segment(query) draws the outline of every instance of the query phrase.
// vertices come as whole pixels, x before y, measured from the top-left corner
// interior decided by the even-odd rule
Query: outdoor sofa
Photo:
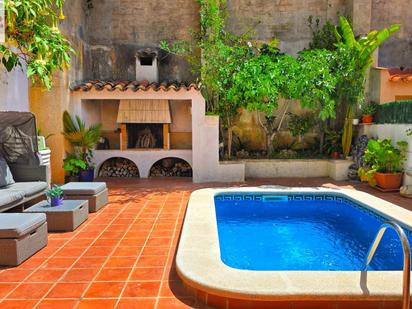
[[[43,196],[48,187],[47,176],[48,171],[47,166],[39,166],[35,167],[31,166],[22,166],[24,165],[16,166],[4,166],[5,161],[0,156],[0,212],[6,211],[17,206],[22,205],[30,201]],[[9,181],[4,181],[4,176],[9,177]],[[7,167],[9,167],[7,172]]]

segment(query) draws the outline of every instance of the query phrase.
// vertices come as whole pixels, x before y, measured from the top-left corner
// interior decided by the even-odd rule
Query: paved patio
[[[108,206],[96,214],[91,214],[86,222],[75,232],[49,234],[49,245],[17,268],[0,269],[0,309],[10,308],[121,308],[206,308],[194,299],[183,287],[174,268],[174,257],[188,199],[191,192],[197,188],[215,186],[226,186],[222,184],[194,184],[188,179],[152,179],[132,181],[113,181],[109,183],[110,194]],[[337,182],[325,178],[293,179],[254,180],[242,185],[274,184],[292,186],[318,186],[328,182],[338,185],[345,185],[349,183]],[[355,184],[356,189],[370,192],[408,209],[412,210],[412,200],[400,197],[397,193],[380,193],[363,184]]]

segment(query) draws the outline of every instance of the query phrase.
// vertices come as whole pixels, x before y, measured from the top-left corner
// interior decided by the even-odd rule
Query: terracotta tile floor
[[[96,214],[91,214],[86,222],[74,232],[49,234],[49,245],[17,268],[0,268],[0,308],[115,308],[206,308],[195,300],[183,287],[174,269],[174,257],[188,199],[192,191],[200,187],[223,186],[225,184],[194,184],[188,179],[152,179],[132,181],[109,181],[109,205]],[[326,178],[294,179],[253,180],[241,185],[273,184],[291,186],[318,186],[332,181]],[[408,209],[412,209],[412,201],[401,197],[395,193],[381,193],[361,184],[356,184],[357,189],[368,191]],[[336,185],[347,185],[341,182]]]

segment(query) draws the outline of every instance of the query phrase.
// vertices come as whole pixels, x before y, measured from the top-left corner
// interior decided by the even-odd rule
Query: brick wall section
[[[401,23],[401,30],[393,37],[383,44],[379,51],[379,66],[392,67],[399,66],[412,67],[412,4],[411,0],[394,0],[390,1],[378,0],[372,0],[372,21],[371,25],[372,29],[376,29],[386,27],[391,24],[397,23]]]

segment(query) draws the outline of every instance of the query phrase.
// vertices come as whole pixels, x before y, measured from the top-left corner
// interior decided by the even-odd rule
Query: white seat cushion
[[[106,189],[106,183],[104,182],[71,182],[66,184],[61,187],[65,194],[68,195],[95,195]]]
[[[20,238],[34,231],[38,227],[42,225],[46,220],[46,215],[43,213],[2,213],[0,216],[0,239],[11,239]]]
[[[24,196],[26,197],[30,197],[38,193],[40,193],[47,189],[48,186],[46,182],[42,182],[39,181],[35,182],[18,182],[3,188],[15,191],[24,192]]]
[[[1,188],[0,191],[0,212],[1,210],[1,209],[7,206],[15,203],[18,202],[24,198],[24,192],[20,191],[6,190],[8,189]]]

